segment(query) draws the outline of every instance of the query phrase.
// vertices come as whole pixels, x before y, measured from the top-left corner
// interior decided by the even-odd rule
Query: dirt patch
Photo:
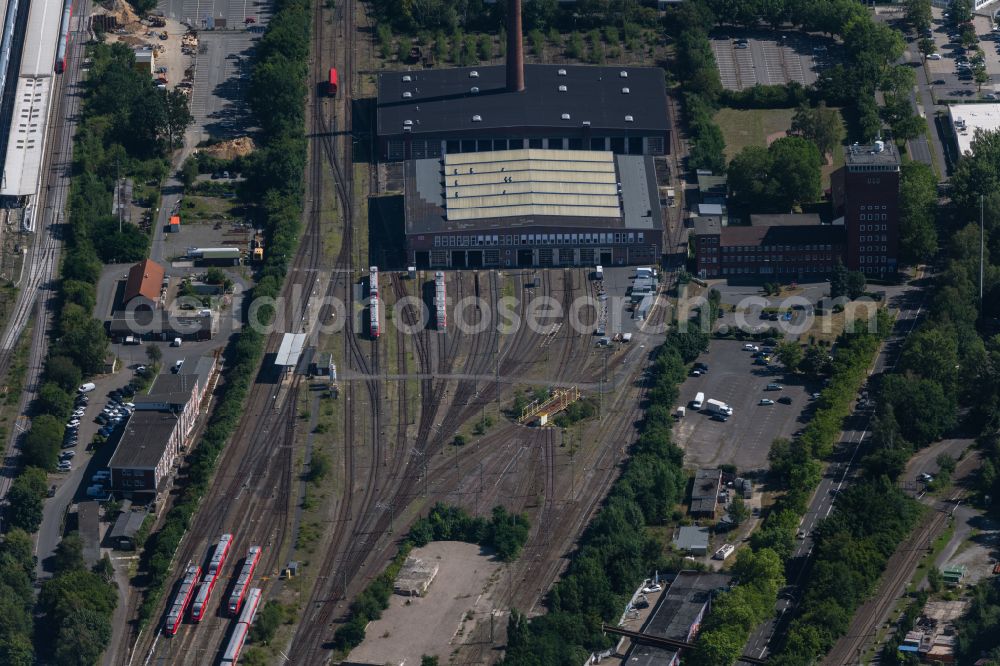
[[[785,131],[779,131],[767,135],[766,140],[766,145],[769,147],[775,141],[781,138],[785,138],[789,134]]]
[[[231,160],[237,157],[246,157],[254,151],[255,147],[253,140],[250,137],[245,136],[233,138],[234,139],[217,143],[205,148],[200,151],[214,158],[226,160]]]
[[[378,664],[418,664],[422,655],[436,655],[444,665],[454,650],[470,636],[478,622],[488,622],[494,607],[492,597],[502,565],[476,545],[460,542],[434,542],[412,551],[411,556],[439,566],[438,574],[423,597],[392,596],[389,607],[380,619],[368,624],[365,642],[349,654],[349,661]]]

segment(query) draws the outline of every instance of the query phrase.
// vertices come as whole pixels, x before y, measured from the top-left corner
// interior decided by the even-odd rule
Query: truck
[[[705,402],[705,407],[710,413],[719,414],[726,416],[732,416],[733,410],[728,404],[718,400],[710,399]]]
[[[725,544],[716,551],[713,556],[713,559],[725,561],[735,550],[735,546],[729,543]]]
[[[697,410],[701,410],[704,404],[705,400],[705,396],[703,392],[698,392],[693,400],[690,405],[692,409]]]

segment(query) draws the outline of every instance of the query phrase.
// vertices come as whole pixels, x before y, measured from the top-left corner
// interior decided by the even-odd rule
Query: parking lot
[[[686,406],[702,391],[707,399],[721,400],[733,407],[733,415],[725,422],[713,421],[707,411],[697,412],[688,408],[685,417],[679,419],[674,430],[675,441],[685,452],[685,464],[690,467],[712,467],[724,464],[733,464],[741,471],[768,467],[767,457],[772,441],[779,437],[790,438],[794,432],[804,427],[805,421],[800,415],[810,405],[809,394],[819,388],[806,385],[802,378],[784,376],[780,369],[755,365],[752,353],[743,349],[744,342],[729,340],[712,340],[708,352],[698,359],[709,366],[709,372],[699,377],[688,377],[680,389],[680,404]],[[782,391],[764,391],[768,383],[781,383]],[[758,405],[762,397],[774,400],[774,405]],[[783,396],[791,397],[791,404],[783,404],[776,401]]]
[[[925,64],[937,99],[970,99],[994,94],[1000,85],[1000,41],[995,40],[1000,33],[991,32],[993,27],[988,16],[978,15],[974,16],[974,26],[979,39],[979,47],[984,51],[986,70],[990,77],[989,81],[983,85],[981,91],[969,72],[964,77],[959,65],[959,58],[971,56],[960,45],[953,30],[945,22],[942,9],[935,7],[932,11],[932,36],[941,59],[928,59]]]
[[[749,33],[717,35],[711,38],[711,44],[720,74],[723,87],[730,90],[741,90],[758,85],[780,85],[794,81],[806,86],[814,83],[821,68],[829,65],[832,58],[830,41],[796,33],[747,32]]]
[[[244,99],[246,86],[249,82],[250,66],[249,56],[253,43],[261,35],[242,30],[208,31],[199,33],[199,48],[196,59],[191,111],[194,121],[192,127],[196,134],[196,141],[206,140],[211,137],[223,139],[246,134],[248,129],[249,108]]]

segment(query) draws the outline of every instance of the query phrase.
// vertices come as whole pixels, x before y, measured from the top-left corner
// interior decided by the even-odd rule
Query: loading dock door
[[[533,254],[532,250],[528,249],[521,249],[517,251],[517,265],[520,267],[525,267],[533,265]]]
[[[600,254],[601,258],[601,265],[607,266],[612,264],[612,251],[604,251],[602,250]]]
[[[466,252],[463,250],[456,250],[451,252],[451,268],[466,268]]]
[[[473,268],[481,268],[483,265],[483,250],[472,250],[468,252],[468,267]]]

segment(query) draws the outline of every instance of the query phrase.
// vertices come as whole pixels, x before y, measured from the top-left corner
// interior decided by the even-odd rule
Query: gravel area
[[[500,582],[501,563],[474,544],[448,541],[431,543],[412,552],[410,556],[438,563],[439,571],[424,597],[404,597],[393,594],[389,606],[380,619],[368,624],[365,641],[350,653],[348,661],[375,664],[419,664],[422,655],[438,656],[441,664],[447,664],[453,649],[471,635],[477,621],[488,622],[493,606],[494,583]]]

